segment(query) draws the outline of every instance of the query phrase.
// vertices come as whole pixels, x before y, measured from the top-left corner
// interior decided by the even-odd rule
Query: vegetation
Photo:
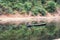
[[[37,15],[38,13],[41,13],[43,16],[46,15],[45,11],[48,11],[48,12],[55,12],[56,9],[56,3],[57,3],[56,0],[48,0],[48,1],[47,0],[0,0],[0,12],[5,12],[5,13],[14,13],[15,10],[19,11],[19,12],[25,11],[27,14],[29,11],[34,12],[32,14],[34,14]],[[45,8],[46,5],[46,8]],[[40,6],[40,5],[42,5]],[[41,7],[42,6],[42,8]],[[47,9],[45,10],[45,9]],[[47,4],[47,5],[46,4]]]
[[[27,26],[23,24],[24,25],[17,25],[19,26],[15,25],[9,25],[11,24],[4,25],[0,25],[0,40],[51,40],[60,36],[57,36],[60,34],[59,31],[60,29],[57,29],[56,24],[55,22],[50,22],[52,23],[49,23],[45,26],[34,26],[30,28],[29,27],[25,27]]]
[[[52,23],[47,23],[47,25],[43,26],[34,26],[30,28],[25,26],[28,26],[24,24],[22,25],[11,25],[7,23],[7,25],[0,25],[0,40],[51,40],[55,38],[59,38],[60,36],[60,25],[59,27],[60,23],[59,23],[58,27],[57,24],[54,22],[50,22]],[[15,10],[16,11],[24,13],[29,13],[30,12],[35,15],[42,14],[40,15],[44,16],[48,13],[45,12],[55,12],[56,10],[56,6],[57,8],[56,4],[57,4],[60,5],[59,2],[60,4],[60,1],[58,0],[59,1],[53,0],[0,0],[0,13],[2,14],[6,14],[10,13],[8,14],[13,14]],[[38,22],[34,22],[31,24],[36,23]]]
[[[55,12],[56,10],[56,3],[52,1],[48,1],[46,8],[47,11],[50,12]]]
[[[44,4],[46,3],[46,0],[41,0],[41,3]]]
[[[34,6],[36,7],[32,8],[32,12],[36,15],[39,13],[43,15],[43,16],[47,14],[46,13],[45,9],[41,6]]]

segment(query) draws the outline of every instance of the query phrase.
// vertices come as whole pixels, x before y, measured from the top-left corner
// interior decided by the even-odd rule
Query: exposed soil
[[[51,13],[47,13],[47,15],[45,16],[38,16],[40,15],[34,16],[28,15],[24,14],[26,15],[21,15],[18,13],[14,14],[10,14],[0,15],[0,24],[4,24],[9,23],[14,24],[12,23],[18,24],[26,22],[30,22],[31,23],[33,21],[38,21],[36,22],[44,21],[48,22],[55,21],[59,21],[60,20],[59,16],[60,18],[60,10],[58,8],[57,12],[56,12],[52,15]]]

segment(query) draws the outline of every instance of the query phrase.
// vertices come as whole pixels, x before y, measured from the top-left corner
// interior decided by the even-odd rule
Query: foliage
[[[50,22],[52,23],[48,23],[46,27],[48,29],[49,35],[53,35],[52,36],[54,35],[56,31],[55,32],[56,27],[56,23],[54,22]]]
[[[57,4],[58,3],[60,6],[60,0],[58,0]]]
[[[34,10],[35,11],[34,14],[36,14],[37,15],[37,13],[39,13],[39,11],[36,10],[41,10],[40,13],[42,13],[43,15],[45,15],[45,12],[43,12],[47,10],[47,11],[52,12],[55,11],[57,9],[55,8],[55,3],[53,1],[49,0],[49,1],[46,0],[0,0],[0,7],[1,9],[0,10],[1,12],[14,13],[15,10],[20,11],[20,12],[26,11],[26,12],[29,12],[29,11]],[[40,8],[40,5],[42,6],[42,8]],[[34,7],[37,6],[37,9]],[[45,9],[44,7],[46,6],[46,10]],[[39,9],[38,9],[39,6]],[[50,1],[50,2],[49,1]],[[46,5],[47,4],[47,5]],[[43,9],[42,8],[43,8]],[[4,11],[3,11],[4,10]],[[6,10],[6,11],[5,11]],[[32,14],[33,14],[33,13]]]
[[[55,2],[57,2],[57,0],[52,0]]]
[[[46,0],[41,0],[41,3],[44,4],[46,3]]]
[[[25,2],[25,4],[24,5],[26,10],[29,11],[31,10],[32,4],[31,2]]]
[[[44,10],[42,6],[36,6],[32,8],[32,12],[36,15],[39,13],[41,13],[43,16],[47,14],[46,13],[45,8]]]
[[[55,0],[56,3],[60,5],[60,0]]]
[[[22,11],[24,8],[24,4],[20,3],[15,3],[13,7],[13,9],[17,10],[20,11],[18,10]]]
[[[0,40],[50,40],[48,39],[53,40],[51,39],[56,37],[56,35],[60,35],[56,33],[60,33],[57,31],[60,31],[56,28],[55,24],[56,26],[55,22],[52,22],[50,23],[45,26],[34,26],[30,28],[27,28],[26,25],[9,25],[11,24],[5,25],[0,25]]]
[[[56,10],[56,3],[52,1],[48,1],[47,5],[46,6],[46,10],[49,12],[55,12]]]

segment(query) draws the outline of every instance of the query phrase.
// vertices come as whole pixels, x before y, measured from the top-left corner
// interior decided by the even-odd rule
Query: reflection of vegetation
[[[41,26],[37,27],[36,25],[36,27],[34,26],[30,28],[27,28],[26,25],[17,25],[19,26],[15,25],[0,25],[0,40],[50,40],[48,39],[52,40],[52,38],[53,38],[57,37],[55,36],[60,37],[56,35],[60,35],[58,34],[57,34],[59,30],[60,29],[57,29],[54,23],[49,23],[49,24],[45,26]]]
[[[26,11],[26,13],[29,12],[30,10],[31,12],[34,11],[33,14],[37,15],[40,12],[44,16],[46,14],[45,11],[48,11],[48,12],[54,12],[56,10],[55,4],[56,2],[50,0],[49,1],[46,0],[0,0],[0,8],[1,8],[1,10],[0,11],[2,11],[2,9],[5,9],[3,12],[12,13],[14,12],[14,10],[20,11],[21,12],[25,10]],[[46,10],[45,10],[45,8],[44,8],[46,5],[47,4]],[[41,4],[42,8],[40,7]],[[49,1],[51,1],[50,3]],[[6,10],[6,9],[8,9]],[[31,10],[33,10],[31,11]],[[5,10],[6,10],[6,11]],[[8,10],[8,11],[7,11]]]
[[[48,29],[49,35],[53,36],[55,34],[56,30],[55,31],[56,27],[56,23],[54,22],[50,22],[52,23],[47,24],[46,28]]]

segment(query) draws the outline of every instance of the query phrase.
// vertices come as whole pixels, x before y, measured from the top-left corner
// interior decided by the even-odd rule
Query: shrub
[[[37,7],[35,7],[30,10],[32,11],[34,15],[37,15],[39,13],[38,10],[40,8]]]
[[[6,9],[5,12],[8,13],[13,14],[14,10],[13,12],[13,9],[10,7]]]
[[[48,1],[46,6],[46,10],[49,12],[55,12],[56,10],[56,3],[52,1]]]
[[[25,2],[24,5],[26,6],[24,6],[27,11],[30,11],[32,6],[32,3],[30,2]]]
[[[44,4],[46,3],[46,0],[41,0],[41,3]]]
[[[57,2],[57,0],[52,0],[55,2]]]
[[[41,13],[43,15],[45,15],[45,11],[44,6],[46,6],[42,4],[45,4],[47,1],[46,10],[50,12],[54,12],[56,9],[56,8],[55,4],[56,6],[55,2],[48,0],[50,1],[44,0],[0,0],[0,5],[1,9],[0,11],[3,11],[1,10],[6,8],[8,10],[10,10],[6,12],[8,13],[12,13],[12,11],[16,10],[21,12],[25,10],[27,12],[31,11],[31,9],[34,10],[34,14]],[[39,7],[41,6],[39,5],[42,5],[43,9]],[[1,7],[2,5],[4,8]],[[38,7],[33,7],[36,6]],[[57,0],[55,0],[55,1],[56,1]],[[39,10],[41,11],[38,11]]]
[[[13,7],[13,9],[14,9],[19,11],[20,9],[20,11],[24,9],[24,4],[20,3],[15,3]]]
[[[43,14],[41,15],[44,16],[46,15],[46,13],[45,9],[41,8],[40,9],[39,13]]]
[[[60,0],[57,0],[57,2],[60,6]]]
[[[8,13],[13,13],[12,5],[9,1],[9,4],[8,2],[4,3],[6,2],[0,2],[0,6],[1,10],[0,11],[2,11],[3,14],[3,12]],[[7,5],[7,3],[8,3],[8,4]]]
[[[31,0],[31,1],[33,5],[34,6],[37,2],[37,0]]]
[[[18,0],[19,2],[24,3],[28,0]]]
[[[36,6],[32,8],[32,12],[36,15],[39,13],[41,13],[43,16],[46,15],[46,12],[44,8],[40,6]]]

